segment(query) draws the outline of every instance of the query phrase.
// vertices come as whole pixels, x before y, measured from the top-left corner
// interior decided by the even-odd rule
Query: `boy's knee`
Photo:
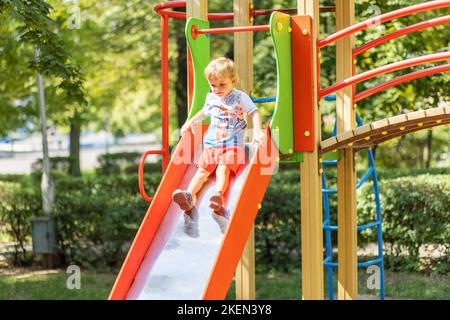
[[[224,165],[219,165],[217,168],[216,172],[217,172],[221,173],[226,174],[230,172],[230,168],[229,170],[228,166]]]
[[[199,173],[201,177],[206,178],[208,178],[210,174],[211,173],[206,170],[200,167],[198,170]]]

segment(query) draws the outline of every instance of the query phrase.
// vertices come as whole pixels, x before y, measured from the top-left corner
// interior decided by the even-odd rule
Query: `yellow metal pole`
[[[250,31],[243,33],[234,33],[234,59],[236,71],[238,79],[238,88],[249,94],[253,87],[253,35]],[[255,300],[255,256],[254,229],[253,227],[248,239],[235,274],[236,292],[236,299],[241,300]],[[234,0],[234,5],[233,9],[234,15],[234,26],[247,26],[252,24],[252,20],[250,17],[250,7],[252,4],[252,0]],[[253,124],[248,120],[250,130]]]
[[[357,299],[357,232],[356,209],[356,175],[354,161],[354,152],[351,145],[340,151],[340,158],[338,162],[338,277],[338,299]],[[337,93],[336,101],[337,123],[337,134],[355,128],[356,123],[352,97],[352,87],[349,87]],[[353,59],[352,56],[352,49],[354,45],[354,37],[350,36],[341,40],[336,43],[336,81],[340,81],[352,76]],[[342,29],[350,25],[354,24],[354,0],[336,0],[336,30]]]
[[[324,298],[323,287],[323,258],[322,197],[321,178],[318,149],[321,138],[321,120],[319,106],[317,100],[318,95],[317,78],[317,66],[316,43],[319,33],[319,1],[315,0],[298,0],[298,15],[310,15],[313,20],[313,33],[312,37],[313,49],[313,76],[314,98],[314,126],[315,148],[313,152],[308,152],[304,153],[303,161],[300,166],[301,178],[301,236],[302,246],[301,250],[302,254],[302,295],[303,299],[312,299],[321,300]]]

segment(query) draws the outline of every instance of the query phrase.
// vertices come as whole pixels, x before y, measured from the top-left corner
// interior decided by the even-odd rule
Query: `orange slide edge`
[[[251,165],[247,178],[238,198],[236,206],[212,269],[207,284],[203,293],[202,299],[211,300],[217,300],[224,299],[231,283],[233,276],[246,243],[263,198],[274,170],[278,162],[278,150],[270,136],[270,129],[266,125],[266,134],[267,140],[265,144],[259,146],[252,159],[249,165]]]

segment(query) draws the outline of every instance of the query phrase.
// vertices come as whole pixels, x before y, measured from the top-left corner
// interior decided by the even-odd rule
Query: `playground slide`
[[[127,256],[110,295],[109,299],[223,299],[230,284],[269,181],[276,164],[277,151],[269,135],[265,146],[246,145],[248,164],[242,166],[231,181],[226,198],[226,206],[230,213],[230,221],[227,229],[223,235],[218,225],[211,215],[208,199],[214,190],[214,179],[209,179],[198,196],[196,213],[197,217],[198,237],[190,237],[184,231],[184,222],[183,213],[171,199],[172,191],[178,188],[185,189],[196,170],[196,161],[201,153],[201,139],[189,133],[183,136],[175,152]],[[203,134],[205,130],[198,130]]]

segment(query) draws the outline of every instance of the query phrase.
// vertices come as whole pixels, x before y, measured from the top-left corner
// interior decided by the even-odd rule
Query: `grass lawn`
[[[81,289],[67,289],[66,282],[69,275],[63,270],[46,270],[44,271],[23,271],[14,275],[0,274],[0,300],[10,299],[17,300],[32,300],[36,299],[43,300],[99,300],[106,299],[111,289],[115,279],[116,274],[107,273],[81,272]]]
[[[15,274],[8,274],[0,269],[0,300],[10,299],[21,300],[36,299],[51,300],[55,299],[62,300],[85,300],[106,299],[113,285],[116,274],[108,273],[97,273],[90,271],[82,271],[81,278],[81,289],[74,289],[70,290],[66,288],[67,275],[64,270],[52,270],[38,271],[20,270]],[[450,275],[429,277],[421,274],[407,273],[396,273],[386,272],[385,290],[387,299],[448,299],[450,295]],[[276,299],[281,300],[300,299],[300,271],[291,274],[275,273],[258,274],[256,278],[256,299]],[[359,293],[366,297],[377,299],[377,292],[367,289],[366,284],[367,275],[361,271],[359,278]],[[227,295],[227,299],[234,299],[234,280]]]

